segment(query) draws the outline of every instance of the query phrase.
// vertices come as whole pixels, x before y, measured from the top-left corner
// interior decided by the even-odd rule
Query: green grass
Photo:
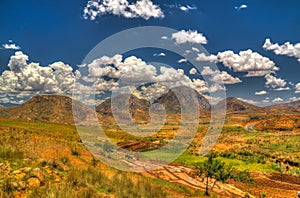
[[[244,127],[238,126],[224,126],[222,130],[222,133],[234,133],[232,132],[237,133],[244,133],[248,131],[243,128]]]
[[[248,163],[239,159],[230,159],[222,157],[215,158],[223,162],[224,162],[229,165],[231,164],[236,170],[247,171],[245,170],[252,171],[270,172],[274,172],[274,170],[271,165],[267,164],[255,163]],[[185,165],[197,166],[198,165],[208,159],[206,158],[208,157],[200,157],[195,155],[189,154],[183,154],[177,158],[175,162]]]
[[[190,195],[194,194],[194,191],[189,188],[184,186],[180,186],[173,183],[167,182],[166,181],[153,178],[147,178],[147,180],[156,184],[157,184],[163,188],[170,188],[175,191],[182,194]]]

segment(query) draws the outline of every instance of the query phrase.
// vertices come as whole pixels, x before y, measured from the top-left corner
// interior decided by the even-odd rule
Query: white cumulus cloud
[[[297,83],[295,86],[295,93],[300,93],[300,83]]]
[[[267,50],[272,51],[276,54],[279,55],[284,55],[297,58],[300,63],[300,43],[292,44],[289,42],[284,43],[283,45],[279,45],[278,43],[271,43],[271,41],[268,37],[268,39],[266,39],[264,44],[263,47],[263,48]]]
[[[209,75],[211,76],[210,80],[213,82],[221,84],[234,84],[242,82],[239,78],[235,77],[234,77],[226,72],[227,71],[221,71],[217,70],[213,71],[210,67],[206,66],[204,66],[202,72],[201,70],[201,75]]]
[[[135,2],[131,3],[129,1],[125,0],[90,0],[87,4],[83,11],[85,15],[83,15],[85,19],[95,20],[97,17],[102,15],[109,14],[120,16],[127,18],[142,18],[146,20],[150,19],[151,17],[156,18],[163,18],[164,14],[160,7],[152,2],[151,0],[139,0]]]
[[[279,70],[279,69],[275,64],[275,63],[268,58],[261,55],[260,54],[249,49],[249,50],[244,51],[240,51],[237,55],[232,51],[228,51],[220,52],[216,55],[206,55],[203,53],[198,54],[196,61],[203,61],[218,62],[222,63],[225,67],[227,67],[231,69],[235,72],[245,72],[249,73],[245,76],[263,76],[265,75]]]
[[[181,30],[181,31],[174,33],[173,33],[171,38],[174,40],[175,40],[176,44],[192,43],[203,44],[207,44],[207,40],[205,36],[201,33],[199,33],[195,30],[191,30],[185,31],[187,30]]]
[[[0,77],[0,91],[7,91],[12,92],[27,91],[46,92],[62,93],[67,92],[71,90],[74,83],[75,77],[72,67],[68,65],[61,62],[56,62],[50,65],[45,67],[41,66],[37,63],[32,63],[28,64],[28,56],[19,51],[14,54],[16,55],[11,56],[10,60],[8,64],[9,70],[4,71]]]
[[[196,68],[192,68],[191,70],[190,68],[189,74],[194,75],[197,73],[197,69]]]
[[[268,75],[265,75],[266,82],[265,84],[267,87],[278,88],[286,86],[287,82],[286,84],[286,81],[280,78],[278,78],[270,74],[266,74]]]

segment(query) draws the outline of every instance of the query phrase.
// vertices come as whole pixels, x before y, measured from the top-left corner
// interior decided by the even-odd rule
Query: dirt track
[[[250,175],[254,178],[255,184],[245,184],[231,180],[230,179],[229,184],[225,184],[217,182],[213,190],[216,193],[222,197],[244,197],[247,192],[255,197],[260,197],[263,191],[267,192],[267,197],[280,198],[295,197],[297,193],[300,189],[300,178],[295,176],[287,175],[282,175],[273,173],[267,174],[257,172]],[[159,168],[158,167],[162,165],[157,162],[146,161],[142,162],[137,161],[133,161],[127,164],[131,166],[133,171],[135,170],[140,172],[145,167],[149,168],[153,170],[142,172],[140,174],[146,177],[156,178],[170,182],[186,186],[193,189],[199,189],[203,191],[205,190],[205,180],[196,176],[193,168],[180,165],[176,164],[167,165],[162,168]],[[210,181],[210,186],[212,185],[214,181]],[[154,170],[156,168],[159,169]]]
[[[186,186],[193,189],[199,189],[203,191],[205,190],[205,179],[199,178],[195,175],[195,170],[189,167],[178,165],[167,165],[162,168],[154,169],[162,165],[157,162],[145,161],[144,162],[136,161],[128,162],[127,160],[127,164],[131,167],[133,171],[137,171],[139,172],[146,167],[148,169],[153,169],[149,171],[141,172],[141,175],[148,177],[155,178],[182,185]],[[213,189],[212,190],[223,197],[244,197],[245,193],[241,190],[229,184],[224,184],[217,181]],[[215,181],[209,181],[210,187]]]

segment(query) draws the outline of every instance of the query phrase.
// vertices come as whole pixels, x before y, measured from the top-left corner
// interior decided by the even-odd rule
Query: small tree
[[[231,176],[233,171],[232,166],[229,166],[225,164],[225,163],[215,159],[213,158],[217,157],[213,153],[209,155],[208,158],[204,163],[197,167],[198,169],[198,176],[200,176],[204,175],[206,178],[206,188],[205,193],[208,197],[209,195],[209,179],[214,179],[214,182],[210,190],[211,192],[216,183],[216,181],[226,182]]]

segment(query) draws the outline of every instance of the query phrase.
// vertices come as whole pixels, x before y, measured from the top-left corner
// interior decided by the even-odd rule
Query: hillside
[[[220,101],[217,105],[216,103],[216,108],[224,108],[225,102],[226,104],[226,112],[229,113],[241,113],[245,114],[250,113],[262,113],[264,112],[264,108],[253,105],[238,99],[233,97],[229,97],[224,100]]]
[[[68,97],[64,96],[54,95],[36,95],[26,102],[20,106],[13,107],[0,109],[0,117],[7,118],[23,120],[34,120],[51,122],[72,124],[74,122],[72,108],[72,99]],[[74,115],[76,119],[84,120],[89,118],[91,110],[83,104],[75,100],[76,106],[81,113]]]
[[[278,104],[266,107],[267,110],[272,111],[277,111],[283,113],[287,113],[300,112],[300,100],[297,100],[297,101],[285,103]]]
[[[144,121],[149,119],[149,109],[151,105],[149,101],[142,99],[140,99],[133,95],[127,96],[129,95],[120,95],[115,97],[113,101],[115,110],[119,110],[121,109],[126,110],[129,106],[129,110],[135,119],[139,118],[140,119],[144,118]],[[169,92],[164,94],[154,101],[153,104],[162,104],[165,108],[166,112],[169,114],[177,114],[181,113],[181,106],[175,92],[170,90]],[[111,106],[112,101],[110,97],[102,103],[96,107],[96,112],[97,112],[103,115],[112,115],[112,111]],[[200,106],[199,106],[201,113],[209,113],[211,107],[207,99],[203,96],[196,92],[195,93],[198,101]],[[182,102],[189,105],[190,104],[189,100],[192,99],[186,96],[188,96],[186,88],[182,87],[179,87],[174,89],[177,93],[177,91],[184,96]],[[161,109],[156,108],[152,109],[158,111]],[[187,108],[194,108],[192,105]],[[124,103],[127,99],[128,103]]]
[[[181,109],[183,105],[181,105],[178,99],[178,97],[182,97],[182,103],[185,104],[189,105],[190,101],[192,101],[192,99],[189,93],[190,89],[185,87],[178,87],[173,90],[175,91],[170,90],[169,92],[164,94],[156,100],[153,102],[156,103],[163,104],[165,107],[167,113],[173,113],[178,114],[176,113],[181,113]],[[199,106],[201,114],[206,113],[206,114],[210,112],[211,107],[207,99],[203,96],[197,92],[195,90],[195,94],[198,104],[199,102]],[[189,108],[194,108],[193,106],[189,106]],[[176,92],[178,96],[176,96],[175,92]],[[189,111],[188,108],[187,111]]]
[[[96,112],[102,114],[100,115],[108,116],[112,116],[113,112],[117,112],[121,110],[123,113],[127,113],[128,109],[133,118],[137,121],[147,122],[150,118],[149,113],[150,102],[146,100],[137,98],[137,97],[133,95],[123,94],[123,95],[116,96],[113,100],[110,98],[106,100],[96,107]],[[113,110],[111,107],[112,102],[113,104]]]

